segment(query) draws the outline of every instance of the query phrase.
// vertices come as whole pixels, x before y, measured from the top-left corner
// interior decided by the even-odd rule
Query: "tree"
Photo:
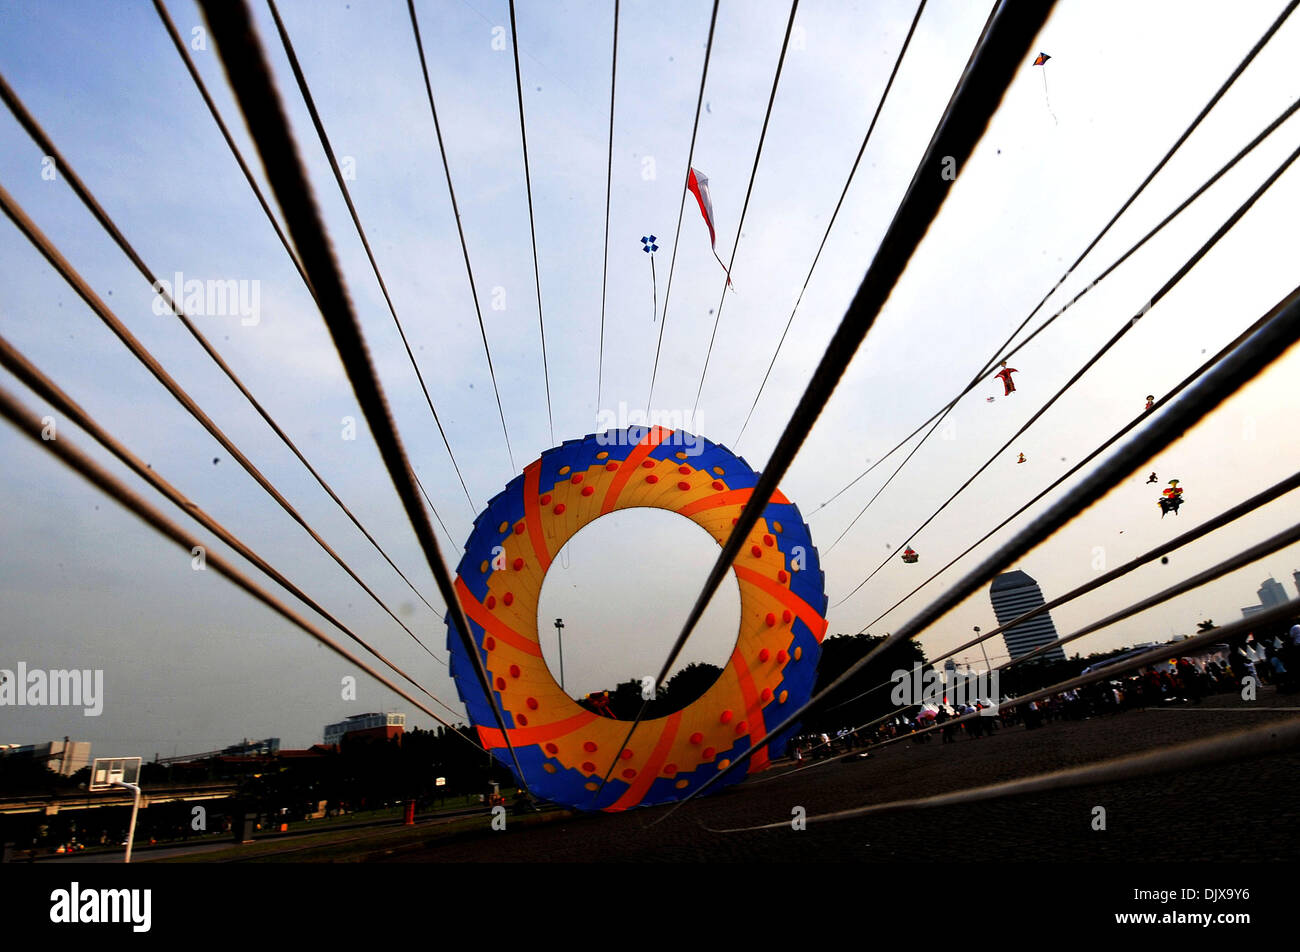
[[[904,640],[887,649],[847,683],[834,691],[807,718],[805,725],[812,730],[831,732],[845,727],[855,728],[886,714],[894,709],[890,696],[894,681],[890,680],[897,671],[911,671],[915,664],[926,662],[924,651],[916,641]],[[832,636],[822,642],[815,692],[820,692],[885,640],[886,636],[857,634]]]
[[[647,716],[662,717],[684,708],[695,702],[711,688],[723,671],[720,667],[706,662],[694,662],[674,674],[657,693],[655,699],[651,703]]]
[[[677,672],[645,703],[645,683],[637,679],[629,679],[608,692],[608,710],[616,719],[633,721],[645,704],[643,719],[665,717],[692,704],[711,688],[723,671],[718,666],[705,662],[694,662]],[[580,705],[596,713],[601,713],[598,707],[590,698],[603,692],[594,692],[586,698],[578,699]]]

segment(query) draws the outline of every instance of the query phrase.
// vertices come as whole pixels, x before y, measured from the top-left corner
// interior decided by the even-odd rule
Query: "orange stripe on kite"
[[[539,643],[528,639],[517,633],[489,611],[475,598],[461,578],[457,577],[455,584],[458,597],[468,617],[482,627],[489,634],[518,651],[538,657],[543,657]]]
[[[738,565],[733,565],[733,569],[740,581],[747,582],[756,586],[769,596],[776,599],[802,619],[820,643],[823,639],[828,626],[826,619],[804,600],[785,586],[754,570]]]
[[[681,515],[688,517],[704,511],[730,505],[745,505],[752,495],[752,489],[733,489],[710,495],[696,500],[676,510]],[[781,504],[788,504],[789,500],[778,490],[773,493],[770,502]]]
[[[522,746],[543,743],[570,734],[582,729],[594,721],[600,719],[598,715],[585,710],[578,714],[554,723],[525,727],[515,727],[510,729],[511,745]],[[504,748],[506,745],[500,729],[480,726],[479,731],[480,740],[484,747],[493,748]]]
[[[668,717],[664,727],[649,756],[623,796],[606,809],[610,811],[621,811],[640,803],[660,773],[675,740],[682,719],[683,711],[679,710]]]
[[[736,674],[749,721],[749,734],[751,741],[751,747],[757,744],[766,734],[760,699],[748,663],[738,647],[732,652],[731,665]],[[768,750],[764,747],[753,754],[748,763],[747,773],[756,773],[766,768],[769,762]]]
[[[649,430],[620,466],[604,498],[600,512],[602,516],[611,513],[622,491],[633,474],[650,453],[665,438],[674,431],[654,427]]]
[[[541,462],[539,458],[524,470],[524,502],[526,527],[534,552],[539,560],[541,572],[546,572],[552,560],[552,556],[547,547],[543,532],[539,503],[539,486]]]

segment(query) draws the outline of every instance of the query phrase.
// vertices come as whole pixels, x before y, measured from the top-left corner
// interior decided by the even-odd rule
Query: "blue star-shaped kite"
[[[657,251],[659,247],[654,243],[657,241],[656,236],[651,235],[647,237],[643,236],[641,240],[643,244],[643,251],[650,253]]]

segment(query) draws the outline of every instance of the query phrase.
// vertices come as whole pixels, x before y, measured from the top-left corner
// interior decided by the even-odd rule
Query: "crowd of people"
[[[876,743],[914,734],[913,743],[931,743],[937,735],[943,743],[953,743],[962,735],[975,740],[1020,724],[1029,731],[1055,721],[1081,720],[1166,704],[1201,703],[1203,698],[1231,692],[1251,701],[1261,686],[1272,686],[1280,692],[1300,691],[1300,623],[1284,637],[1256,639],[1252,634],[1238,645],[1226,645],[1214,655],[1196,658],[1180,657],[1114,678],[1103,678],[1090,684],[1025,703],[1005,698],[996,711],[956,723],[960,717],[993,708],[980,703],[938,706],[900,713],[890,720],[869,728],[841,729],[833,736],[826,733],[801,735],[791,740],[789,752],[796,763],[818,760],[864,748]]]

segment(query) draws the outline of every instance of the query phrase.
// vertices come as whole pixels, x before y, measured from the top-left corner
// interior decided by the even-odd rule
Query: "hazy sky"
[[[1285,4],[1061,1],[1034,46],[1052,55],[1045,74],[1028,57],[935,223],[783,483],[824,551],[893,469],[884,465],[825,510],[813,511],[956,393],[1056,280],[1185,127]],[[118,507],[9,425],[0,426],[0,668],[103,668],[107,698],[98,719],[65,709],[0,708],[0,743],[85,738],[99,755],[172,755],[269,735],[305,747],[346,714],[411,706],[362,675],[356,703],[340,698],[348,666]],[[198,325],[435,606],[442,606],[368,431],[343,440],[343,417],[361,417],[329,336],[149,4],[2,2],[0,69],[152,268],[162,276],[259,282],[260,320],[198,315]],[[989,12],[984,3],[931,0],[756,414],[735,443],[916,7],[912,3],[804,1],[780,86],[694,430],[738,451],[760,470],[863,275]],[[598,411],[645,405],[657,333],[642,234],[655,234],[661,312],[709,20],[708,2],[625,0],[620,23],[603,391],[596,394],[612,3],[522,1],[517,11],[556,442],[592,433]],[[355,170],[352,194],[477,508],[512,477],[404,2],[283,2],[282,11],[335,148]],[[914,541],[920,563],[892,562],[830,617],[830,633],[856,631],[1120,427],[1293,289],[1300,173],[1291,169],[1175,291]],[[443,698],[458,707],[451,680],[296,526],[124,349],[7,220],[0,225],[0,332],[157,470]],[[550,446],[506,2],[427,0],[416,5],[517,467]],[[1300,140],[1294,118],[1146,248],[1015,358],[1017,394],[991,380],[972,393],[823,563],[832,604],[854,587],[1108,339]],[[318,530],[442,658],[446,630],[360,536],[173,317],[154,314],[152,291],[59,179],[42,178],[42,155],[8,113],[0,116],[0,180],[135,333]],[[1295,352],[1019,564],[1053,597],[1213,515],[1300,467]],[[657,670],[717,550],[706,534],[670,514],[634,511],[585,529],[547,580],[539,617],[565,616],[567,686],[582,692]],[[473,519],[294,84],[265,5],[254,12],[403,439],[453,538],[440,540],[454,565]],[[725,1],[720,13],[693,164],[710,178],[721,257],[729,258],[789,9],[785,3]],[[1052,300],[1060,306],[1296,98],[1299,16],[1286,24],[1192,139]],[[723,282],[693,200],[684,217],[654,400],[656,410],[690,412]],[[1062,634],[1181,579],[1294,522],[1300,507],[1291,497],[1053,614]],[[1188,632],[1200,618],[1233,621],[1270,574],[1294,593],[1295,547],[1072,646],[1082,653]],[[684,657],[722,662],[734,641],[739,600],[730,581]],[[922,638],[931,657],[995,623],[985,587]],[[247,156],[255,157],[211,42],[192,54]],[[965,561],[871,630],[892,631],[975,563]],[[1146,472],[1184,481],[1183,513],[1161,520]],[[59,431],[136,488],[144,485],[70,423]],[[180,33],[204,45],[196,6],[169,2]],[[0,385],[43,414],[49,409],[6,373]],[[1042,503],[974,553],[981,558],[1040,511]]]

